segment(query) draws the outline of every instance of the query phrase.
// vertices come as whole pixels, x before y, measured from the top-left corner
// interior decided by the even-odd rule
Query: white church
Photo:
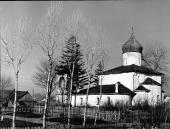
[[[100,98],[100,90],[101,92],[101,105],[109,101],[113,104],[120,103],[122,103],[132,105],[143,102],[147,100],[150,105],[153,105],[159,102],[163,101],[164,95],[162,92],[161,78],[163,74],[155,71],[151,69],[145,67],[141,65],[141,61],[142,53],[143,48],[139,41],[135,38],[134,34],[132,31],[130,38],[126,41],[122,47],[122,50],[123,62],[122,66],[117,67],[103,72],[103,74],[98,76],[99,78],[99,85],[95,87],[90,88],[89,93],[88,101],[88,105],[93,106],[98,106]],[[75,106],[75,99],[76,101],[76,106],[81,106],[85,105],[87,88],[83,90],[79,91],[76,95],[76,100],[74,94],[72,97],[72,105]]]

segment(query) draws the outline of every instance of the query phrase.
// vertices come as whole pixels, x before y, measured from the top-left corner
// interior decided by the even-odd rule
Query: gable
[[[26,94],[22,97],[18,100],[20,101],[33,101],[33,100],[32,96],[28,93]]]
[[[156,81],[151,78],[147,77],[149,78],[146,78],[144,82],[143,82],[140,84],[147,85],[154,85],[161,86],[161,84],[160,83]]]
[[[139,86],[139,87],[135,89],[135,92],[150,92],[150,90],[146,88],[142,85]]]

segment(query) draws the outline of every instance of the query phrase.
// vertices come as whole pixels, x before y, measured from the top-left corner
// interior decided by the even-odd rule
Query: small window
[[[98,96],[97,98],[97,104],[95,105],[99,105],[100,100]]]
[[[83,105],[83,98],[81,96],[80,101],[80,105]]]

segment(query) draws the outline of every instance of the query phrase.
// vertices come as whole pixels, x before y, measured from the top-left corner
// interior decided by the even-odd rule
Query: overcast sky
[[[86,18],[97,23],[99,25],[105,30],[107,37],[107,41],[105,44],[105,48],[107,51],[109,56],[109,60],[107,63],[107,69],[115,67],[122,64],[122,53],[121,48],[124,42],[129,39],[130,33],[130,29],[132,25],[134,28],[135,36],[144,47],[145,50],[146,43],[153,44],[157,42],[164,44],[170,52],[170,47],[169,43],[170,39],[170,1],[166,0],[145,0],[141,1],[137,0],[117,0],[115,1],[85,1],[81,2],[75,1],[67,1],[63,2],[64,13],[63,14],[65,17],[71,14],[74,9],[79,9]],[[0,2],[0,22],[1,26],[5,25],[7,22],[15,20],[21,16],[25,16],[32,17],[33,23],[35,25],[39,22],[40,18],[45,14],[51,2],[45,1],[33,1],[19,2]],[[36,67],[39,63],[39,59],[42,58],[40,53],[36,51],[33,51],[30,56],[30,57],[22,67],[20,78],[19,90],[27,90],[32,93],[33,88],[37,92],[42,91],[32,83],[32,77],[36,70]],[[12,70],[4,63],[2,65],[2,74],[9,75],[13,76]]]

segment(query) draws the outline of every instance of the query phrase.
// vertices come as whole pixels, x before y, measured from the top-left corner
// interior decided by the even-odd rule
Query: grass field
[[[28,122],[26,121],[16,120],[16,127],[25,127],[38,126],[42,126],[42,124],[34,123]],[[6,118],[4,118],[4,120],[0,122],[0,127],[11,127],[12,123],[12,119]]]
[[[56,118],[52,117],[54,118],[48,118],[47,121],[50,122],[58,122],[62,124],[67,124],[67,117],[63,118]],[[75,117],[73,118],[71,118],[71,124],[74,125],[82,125],[83,123],[83,118]],[[93,125],[94,123],[94,119],[90,118],[88,118],[86,122],[88,124],[89,124]],[[97,120],[97,124],[104,124],[111,123],[106,121],[101,120]]]
[[[29,112],[31,113],[16,113],[16,127],[26,127],[30,126],[28,127],[35,126],[42,126],[42,115],[38,114],[36,114]],[[48,125],[53,124],[60,123],[62,125],[67,125],[67,117],[52,117],[48,116],[47,119],[47,121]],[[12,123],[12,113],[9,113],[4,116],[4,120],[1,122],[0,123],[0,127],[11,127]],[[83,121],[83,118],[75,117],[73,118],[71,118],[71,124],[74,125],[82,125]],[[94,123],[94,119],[90,118],[88,118],[86,123],[89,125],[93,125]],[[101,120],[97,120],[97,124],[105,124],[110,123],[102,120]]]

